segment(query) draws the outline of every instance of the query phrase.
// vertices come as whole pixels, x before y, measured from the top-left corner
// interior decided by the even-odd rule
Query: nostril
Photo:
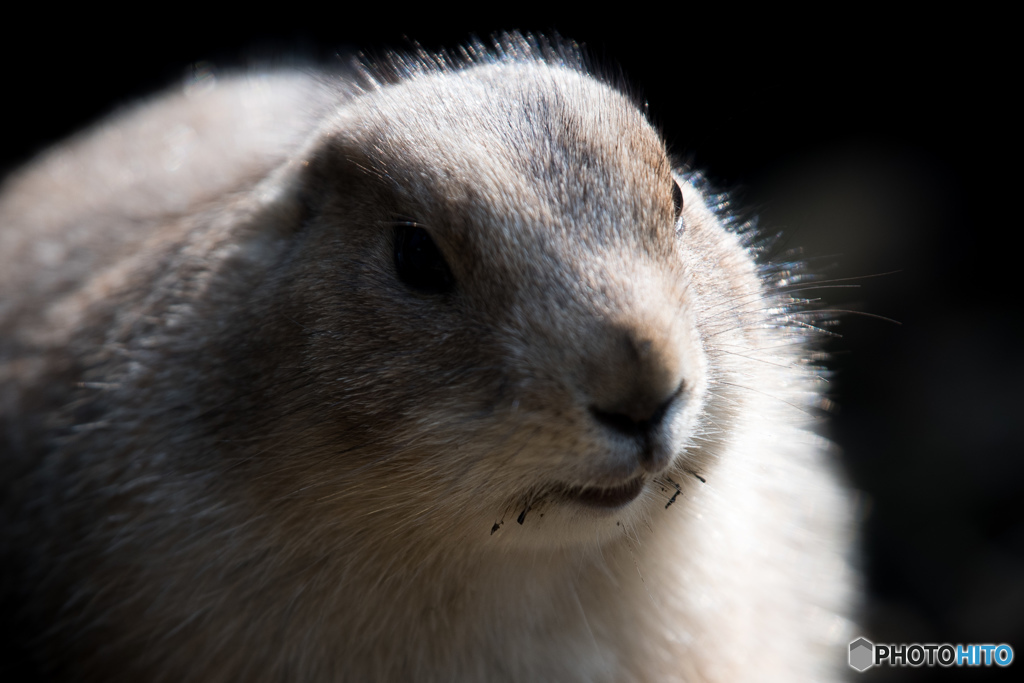
[[[650,427],[647,420],[638,421],[623,413],[614,413],[601,410],[594,406],[590,406],[590,412],[598,422],[615,431],[630,437],[639,436],[649,431]]]
[[[684,386],[682,382],[677,389],[665,400],[655,407],[653,411],[641,407],[637,405],[627,407],[623,406],[615,410],[605,410],[595,406],[590,406],[589,410],[596,420],[607,427],[621,434],[632,437],[645,436],[657,428],[672,405],[683,390]]]

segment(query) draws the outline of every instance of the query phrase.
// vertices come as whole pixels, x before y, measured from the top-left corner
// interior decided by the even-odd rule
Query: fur
[[[661,137],[622,89],[588,74],[574,46],[512,35],[457,55],[399,58],[345,77],[289,72],[242,76],[159,96],[53,149],[7,179],[0,197],[0,368],[4,597],[22,649],[46,678],[100,681],[790,681],[838,679],[843,673],[853,579],[847,564],[850,526],[830,444],[808,428],[821,394],[811,336],[815,320],[788,292],[795,265],[759,263],[752,231],[732,220],[699,178],[671,161]],[[456,287],[440,295],[411,289],[395,274],[395,228],[423,225],[449,265]],[[581,492],[613,491],[641,476],[640,496],[622,505],[586,505]],[[682,216],[673,209],[673,183],[682,187]]]

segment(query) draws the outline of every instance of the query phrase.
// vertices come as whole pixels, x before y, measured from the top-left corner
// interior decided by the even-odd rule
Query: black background
[[[303,11],[296,6],[220,14],[217,7],[194,5],[106,15],[69,15],[54,9],[31,20],[5,22],[2,52],[2,172],[119,106],[182,80],[200,59],[220,68],[295,60],[329,63],[360,49],[371,55],[417,42],[427,49],[456,46],[473,34],[485,39],[500,28],[559,33],[583,44],[597,63],[620,71],[639,89],[672,148],[736,198],[769,232],[784,231],[781,249],[801,247],[814,270],[857,287],[821,289],[822,305],[895,319],[900,325],[859,314],[843,315],[832,340],[830,395],[837,405],[828,432],[843,449],[844,466],[858,497],[867,597],[858,631],[877,642],[1010,643],[1024,657],[1024,463],[1020,422],[1024,364],[1020,351],[1018,173],[1019,135],[1011,126],[1011,94],[1020,87],[1019,58],[1003,28],[1010,20],[963,10],[957,16],[893,16],[891,11],[829,6],[831,15],[760,13],[724,3],[711,11],[685,7],[657,12],[639,2],[602,14],[595,10],[474,17],[409,12],[384,2],[379,9],[346,7]],[[1010,671],[917,670],[867,672],[873,679],[929,680],[966,677],[1008,681]]]

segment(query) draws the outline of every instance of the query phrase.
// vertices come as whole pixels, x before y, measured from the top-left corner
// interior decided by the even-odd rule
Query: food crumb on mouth
[[[529,506],[526,506],[520,514],[517,519],[518,524],[523,525],[526,515],[530,508]]]

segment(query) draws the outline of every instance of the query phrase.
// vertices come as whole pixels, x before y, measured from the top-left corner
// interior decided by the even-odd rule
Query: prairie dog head
[[[688,253],[705,235],[689,236],[685,204],[697,194],[674,174],[664,143],[627,96],[575,70],[538,63],[498,62],[457,71],[419,75],[358,97],[324,125],[295,170],[307,215],[290,253],[272,278],[275,286],[262,329],[273,329],[274,364],[260,370],[269,384],[278,416],[263,426],[289,454],[269,466],[320,505],[341,506],[344,514],[388,519],[393,528],[427,527],[463,537],[518,546],[576,545],[606,538],[621,522],[638,521],[668,497],[653,491],[684,458],[705,400],[707,369],[691,266],[718,257]]]

